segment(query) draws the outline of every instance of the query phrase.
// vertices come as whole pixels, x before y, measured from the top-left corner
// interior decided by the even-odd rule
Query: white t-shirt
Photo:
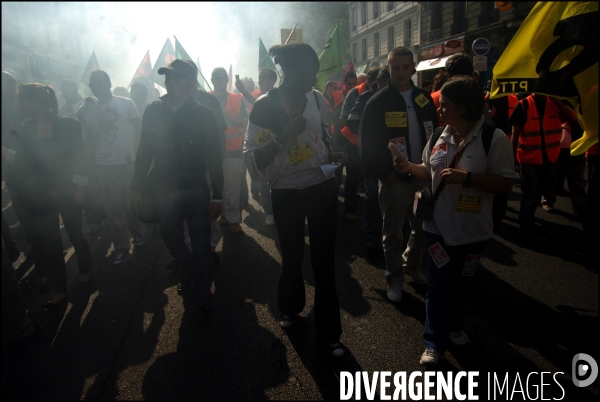
[[[461,184],[446,184],[442,190],[434,208],[433,219],[424,221],[423,229],[428,232],[441,235],[445,243],[451,246],[456,246],[486,240],[492,237],[493,222],[492,217],[493,198],[494,194],[471,187],[466,188]],[[455,167],[458,170],[485,175],[513,178],[515,173],[513,152],[511,143],[507,136],[499,129],[495,130],[487,157],[481,139],[484,117],[482,116],[467,138],[463,153]],[[451,127],[447,126],[436,143],[431,153],[429,142],[423,150],[423,164],[430,173],[432,178],[432,188],[434,193],[441,181],[440,171],[449,166],[455,156],[456,145],[451,134]]]
[[[408,123],[410,147],[410,156],[411,154],[410,162],[417,164],[422,163],[421,156],[422,152],[421,135],[419,124],[412,98],[412,88],[408,90],[400,93],[404,99],[406,104],[408,117]]]
[[[104,111],[106,120],[111,130],[101,140],[97,145],[96,154],[96,161],[97,165],[116,165],[132,163],[135,161],[132,140],[133,128],[130,121],[140,116],[135,104],[131,99],[118,96],[113,96],[109,102],[100,106]]]

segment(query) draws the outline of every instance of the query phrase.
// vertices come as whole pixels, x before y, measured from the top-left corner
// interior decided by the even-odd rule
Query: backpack
[[[506,214],[507,208],[508,194],[494,194],[493,201],[492,215],[493,221],[493,232],[496,233],[500,227],[501,222],[504,218]],[[482,143],[486,156],[488,156],[496,126],[484,123],[482,127],[482,135],[481,137]],[[430,139],[430,154],[432,151],[434,146],[439,139],[446,126],[441,126],[435,130]]]

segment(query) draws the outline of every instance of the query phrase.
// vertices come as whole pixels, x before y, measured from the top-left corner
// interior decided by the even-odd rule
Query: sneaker
[[[275,225],[274,215],[267,215],[266,220],[266,224],[267,226],[271,226]]]
[[[340,342],[333,342],[328,346],[327,350],[329,354],[337,358],[341,357],[343,356],[345,352],[343,346]]]
[[[194,314],[197,324],[201,326],[205,325],[210,321],[212,313],[211,312],[211,308],[208,306],[199,306],[194,312]]]
[[[183,281],[185,282],[179,282],[178,286],[177,287],[177,293],[178,295],[182,295],[188,292],[191,288],[191,282],[187,282]]]
[[[128,258],[130,258],[130,253],[128,252],[123,252],[125,253],[120,253],[116,255],[114,260],[113,261],[113,267],[119,267],[123,265]]]
[[[423,353],[420,359],[420,364],[426,366],[437,366],[439,359],[439,353],[433,349],[426,349]]]
[[[355,213],[346,213],[346,219],[349,221],[353,222],[357,221],[357,214]]]
[[[9,229],[14,230],[20,228],[22,226],[20,222],[18,220],[15,224],[11,225],[9,225]]]
[[[427,277],[418,269],[413,268],[405,267],[404,272],[408,274],[413,280],[415,282],[421,285],[425,285],[429,282],[428,281]]]
[[[387,297],[390,301],[398,303],[402,300],[402,295],[403,281],[400,279],[392,279],[388,285],[387,293]]]
[[[218,221],[220,225],[228,225],[229,223],[224,216],[221,216]]]
[[[542,207],[545,212],[551,213],[555,211],[554,207],[550,205],[546,204],[543,204]]]
[[[231,223],[230,226],[232,233],[237,234],[244,233],[244,232],[240,224],[241,223]]]
[[[289,329],[293,324],[293,316],[285,314],[282,314],[281,317],[280,326],[284,329]]]
[[[468,338],[467,338],[465,333],[461,330],[457,331],[450,332],[450,338],[451,342],[457,345],[462,346],[466,345],[468,342]]]
[[[140,239],[138,240],[134,239],[134,245],[137,247],[142,247],[145,243],[146,242],[142,239]]]

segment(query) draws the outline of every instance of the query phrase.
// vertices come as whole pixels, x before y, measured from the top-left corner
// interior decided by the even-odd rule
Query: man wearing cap
[[[200,325],[207,323],[211,315],[210,290],[213,278],[213,266],[210,241],[210,222],[218,218],[221,210],[221,196],[223,184],[222,159],[218,126],[213,113],[190,96],[190,92],[197,84],[197,69],[192,63],[177,58],[167,67],[160,68],[158,74],[164,75],[167,94],[147,107],[142,123],[142,135],[136,161],[134,177],[131,187],[134,192],[134,209],[142,213],[141,192],[151,164],[154,160],[155,189],[159,203],[159,220],[161,236],[180,267],[180,291],[186,293],[195,281],[195,318]],[[191,251],[184,241],[184,222],[187,222],[190,236]],[[209,173],[213,196],[212,201],[205,171]]]

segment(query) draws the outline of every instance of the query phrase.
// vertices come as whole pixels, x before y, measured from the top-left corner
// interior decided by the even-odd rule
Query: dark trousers
[[[344,187],[344,207],[345,213],[357,213],[357,193],[358,183],[361,171],[360,159],[357,146],[347,145],[344,150],[348,156],[348,161],[346,165],[346,179]]]
[[[364,181],[365,185],[364,215],[365,223],[365,236],[367,241],[379,241],[382,236],[382,226],[383,220],[379,202],[379,180],[375,177],[365,177]]]
[[[310,244],[311,262],[315,283],[315,298],[314,305],[316,333],[318,342],[325,345],[339,340],[342,331],[339,306],[335,280],[335,249],[337,222],[337,189],[334,178],[302,190],[286,189],[273,189],[271,193],[274,214],[282,255],[282,271],[279,280],[277,301],[281,314],[297,315],[305,308],[305,288],[301,268],[304,254],[305,220],[307,218]]]
[[[213,279],[213,265],[210,241],[211,227],[208,215],[208,208],[210,201],[210,191],[208,186],[165,191],[159,195],[160,203],[159,223],[162,238],[170,252],[180,267],[181,283],[195,281],[195,306],[210,306],[210,291]],[[184,221],[187,222],[189,232],[191,249],[186,245],[184,234]]]
[[[74,192],[69,191],[67,195],[61,198],[59,205],[59,212],[62,217],[65,229],[70,241],[74,248],[80,274],[89,274],[92,270],[92,254],[87,240],[84,235],[82,225],[82,217],[83,205],[76,205],[74,201]]]
[[[520,226],[521,232],[525,234],[532,234],[535,226],[535,213],[537,208],[541,201],[542,194],[547,184],[551,168],[551,162],[538,165],[534,164],[520,164],[521,184],[522,195],[518,219]]]
[[[85,189],[86,195],[83,207],[85,211],[86,222],[90,225],[102,223],[106,215],[102,201],[102,197],[98,181],[98,177],[96,167],[95,165],[90,165],[88,177],[89,181]]]
[[[544,197],[547,205],[553,206],[556,201],[556,189],[564,186],[565,176],[570,191],[573,211],[576,215],[585,212],[586,195],[585,191],[586,183],[584,176],[586,161],[585,154],[574,156],[570,156],[570,149],[561,149],[557,162],[553,164],[549,175],[548,182],[544,190]]]

